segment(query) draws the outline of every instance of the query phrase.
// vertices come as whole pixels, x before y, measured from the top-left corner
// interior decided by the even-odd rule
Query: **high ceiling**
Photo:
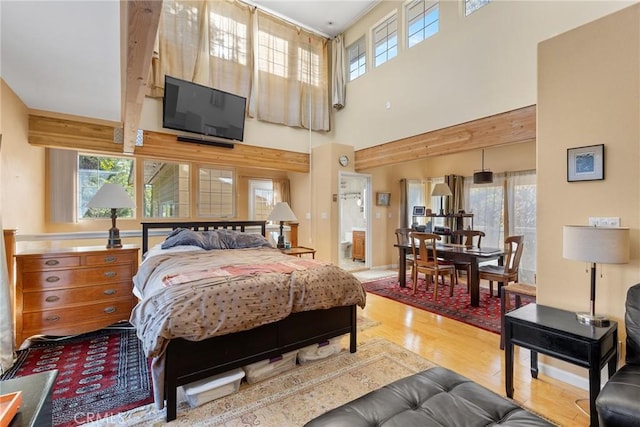
[[[121,42],[121,34],[130,34],[138,27],[132,17],[121,25],[121,2],[114,0],[95,1],[89,0],[34,1],[2,0],[0,4],[0,38],[1,44],[0,75],[28,108],[124,123],[123,107],[128,101],[126,91],[128,65],[121,62],[128,59],[125,43]],[[354,0],[348,1],[326,0],[258,0],[250,2],[265,10],[326,36],[334,36],[340,33],[372,7],[379,0]],[[140,5],[158,3],[151,0],[135,2]]]

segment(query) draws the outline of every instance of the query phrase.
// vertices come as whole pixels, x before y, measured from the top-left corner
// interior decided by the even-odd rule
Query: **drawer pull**
[[[56,276],[50,276],[46,278],[46,280],[47,282],[52,283],[56,282],[60,280],[60,277]]]
[[[60,320],[60,317],[56,315],[50,315],[52,316],[48,316],[44,319],[47,321],[54,322]]]
[[[53,260],[48,260],[44,263],[49,266],[54,266],[59,264],[60,262],[58,260],[52,259]]]
[[[103,311],[105,312],[103,313],[110,314],[116,312],[116,307],[110,306],[111,307],[106,307]]]
[[[117,257],[115,256],[105,256],[104,258],[104,262],[107,263],[111,263],[116,261],[117,259]]]
[[[106,295],[115,295],[117,292],[117,290],[112,289],[108,289],[103,292]]]
[[[114,277],[118,274],[116,272],[112,271],[106,271],[108,272],[104,272],[104,276],[107,277]]]
[[[45,301],[50,302],[55,302],[61,299],[57,296],[48,296],[45,300]]]

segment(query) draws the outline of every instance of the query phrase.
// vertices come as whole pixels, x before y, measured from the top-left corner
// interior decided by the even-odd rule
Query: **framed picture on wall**
[[[594,145],[567,149],[567,182],[600,180],[604,180],[604,143],[598,145]]]
[[[390,204],[390,193],[382,192],[378,192],[377,195],[376,200],[376,204],[380,206],[389,206]]]

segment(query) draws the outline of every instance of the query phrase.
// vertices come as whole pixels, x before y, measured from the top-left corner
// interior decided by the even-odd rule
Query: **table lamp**
[[[619,228],[564,225],[563,230],[563,258],[591,263],[590,308],[590,313],[576,313],[577,318],[580,323],[596,326],[607,326],[609,322],[607,316],[595,314],[596,276],[596,263],[607,264],[621,264],[629,262],[629,228]]]
[[[110,183],[105,183],[96,193],[87,205],[90,208],[106,208],[111,209],[111,214],[112,226],[109,230],[109,236],[106,248],[121,248],[122,246],[118,228],[116,227],[117,209],[122,208],[135,208],[135,204],[129,195],[121,185]]]
[[[280,221],[280,232],[277,244],[277,248],[285,248],[284,240],[283,231],[283,226],[285,221],[298,221],[295,215],[289,206],[287,202],[280,202],[275,205],[273,209],[267,218],[268,221]]]
[[[431,194],[433,196],[440,196],[441,198],[440,210],[439,215],[444,215],[443,204],[443,199],[445,196],[449,196],[453,195],[449,187],[446,183],[439,183],[437,184],[436,184]]]

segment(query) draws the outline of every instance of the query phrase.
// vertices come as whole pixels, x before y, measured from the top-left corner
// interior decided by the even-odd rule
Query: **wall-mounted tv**
[[[170,76],[165,76],[165,85],[163,101],[163,127],[208,136],[238,141],[243,141],[245,117],[246,98],[233,94]]]

